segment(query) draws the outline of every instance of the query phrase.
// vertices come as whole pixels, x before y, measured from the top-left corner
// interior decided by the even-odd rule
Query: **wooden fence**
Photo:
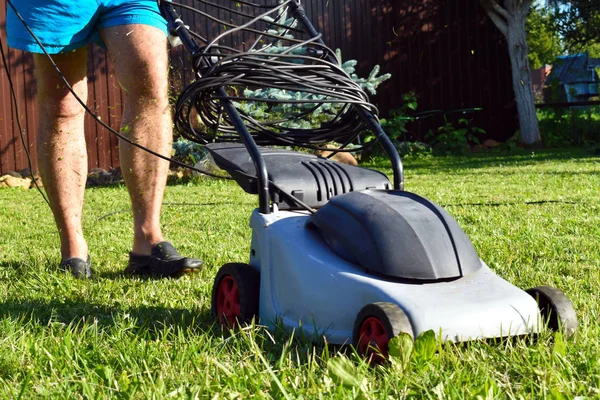
[[[382,73],[392,73],[392,78],[381,85],[374,100],[380,109],[383,117],[391,110],[400,107],[402,94],[413,91],[418,95],[418,110],[452,110],[477,107],[484,110],[469,115],[475,125],[485,129],[488,136],[502,141],[514,133],[517,121],[510,75],[510,65],[505,43],[476,0],[304,0],[303,4],[311,20],[323,34],[325,42],[332,48],[341,48],[344,60],[358,59],[357,72],[359,76],[366,76],[375,65],[380,65]],[[33,168],[37,169],[35,137],[37,118],[35,79],[31,55],[6,48],[5,17],[6,3],[0,0],[0,37],[8,59],[8,66],[17,98],[17,106],[12,102],[7,75],[0,67],[0,174],[29,167],[24,148],[29,149],[33,157]],[[112,67],[105,52],[94,45],[89,50],[89,105],[107,122],[115,128],[119,126],[121,109],[121,96]],[[88,116],[86,120],[86,136],[89,152],[89,168],[118,166],[117,140]],[[440,113],[437,118],[430,118],[411,125],[408,139],[423,140],[428,129],[433,129],[444,121]],[[179,49],[171,53],[174,69],[171,77],[181,83],[191,78],[187,72],[177,67],[188,62]],[[216,28],[204,19],[183,13],[186,23],[209,31]],[[24,131],[25,147],[21,142],[17,121],[17,114]],[[195,0],[179,0],[183,3],[193,5]]]

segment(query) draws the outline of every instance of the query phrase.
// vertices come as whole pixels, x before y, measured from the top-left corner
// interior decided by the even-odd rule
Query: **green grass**
[[[547,331],[538,338],[460,344],[436,343],[437,351],[430,358],[415,357],[405,364],[396,360],[385,366],[369,367],[350,350],[312,344],[282,332],[271,333],[258,326],[229,335],[214,327],[210,315],[210,294],[213,276],[222,263],[247,260],[250,238],[248,218],[257,200],[226,180],[168,186],[162,221],[166,235],[186,255],[201,256],[207,267],[198,275],[177,280],[145,281],[121,276],[130,248],[132,223],[126,190],[122,186],[86,190],[85,228],[97,277],[89,282],[78,281],[58,271],[58,237],[49,211],[38,192],[0,189],[0,398],[305,398],[360,398],[393,399],[407,396],[417,398],[600,398],[600,308],[600,158],[587,149],[408,160],[406,167],[406,189],[425,196],[445,207],[466,231],[480,255],[497,274],[523,288],[549,283],[567,293],[578,313],[580,328],[576,339],[563,340]],[[376,164],[389,174],[389,164]]]

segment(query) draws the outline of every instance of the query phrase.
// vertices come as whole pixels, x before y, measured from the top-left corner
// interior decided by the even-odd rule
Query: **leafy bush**
[[[426,143],[418,142],[408,141],[408,131],[405,125],[414,119],[409,114],[413,113],[417,108],[417,100],[415,92],[408,92],[402,96],[402,103],[401,108],[390,110],[388,118],[384,118],[380,119],[381,126],[389,137],[401,156],[405,157],[410,156],[418,156],[429,155],[431,151],[430,147]],[[379,144],[375,144],[363,154],[363,157],[376,157],[386,155],[383,149]],[[367,132],[363,137],[364,144],[368,144],[377,140],[373,133]]]
[[[255,90],[245,89],[244,96],[257,99],[276,99],[283,102],[277,105],[272,105],[259,101],[252,101],[234,102],[235,106],[245,114],[258,121],[270,122],[282,120],[282,117],[307,112],[308,114],[299,119],[289,119],[281,123],[281,127],[296,129],[316,129],[321,127],[323,123],[329,122],[347,105],[340,103],[314,103],[310,102],[327,100],[329,96],[298,91],[283,90],[275,88],[260,88]],[[390,78],[391,74],[379,75],[380,70],[377,64],[367,78],[361,78],[356,75],[355,68],[357,64],[356,60],[343,61],[341,50],[337,48],[336,57],[343,71],[347,74],[364,90],[375,96],[376,88],[384,81]],[[272,26],[268,32],[288,40],[294,38],[289,28],[294,28],[299,22],[294,18],[288,18],[288,10],[284,10],[277,16],[277,20],[267,16],[262,19],[268,22],[278,22],[278,25]],[[258,51],[269,54],[293,54],[304,55],[307,49],[303,47],[290,46],[285,40],[278,40],[274,43],[263,47]]]
[[[551,147],[579,146],[592,144],[600,142],[600,107],[586,107],[550,109],[539,109],[537,112],[542,140],[545,146]]]
[[[471,125],[470,121],[465,118],[459,119],[457,125],[448,120],[444,117],[445,123],[434,132],[431,129],[428,133],[427,136],[432,146],[434,154],[439,155],[458,155],[466,153],[470,150],[470,144],[480,144],[479,135],[485,134],[485,130]]]
[[[299,101],[324,100],[327,96],[295,91],[267,88],[269,89],[244,90],[244,96],[260,99],[268,98],[283,101],[283,103],[274,106],[263,102],[246,101],[233,103],[239,110],[258,121],[278,121],[285,115],[295,114],[312,110],[318,103],[288,103],[284,101]],[[322,104],[300,120],[291,120],[281,124],[286,128],[309,129],[317,129],[324,123],[328,122],[346,105],[341,103],[320,103]],[[378,65],[374,66],[367,78],[361,78],[355,72],[357,60],[349,60],[342,62],[341,50],[337,49],[336,54],[341,64],[341,68],[364,90],[375,96],[378,85],[392,77],[390,73],[379,75],[380,69]],[[281,52],[286,51],[287,47],[273,47]]]
[[[417,108],[417,100],[414,92],[408,92],[402,96],[402,106],[398,109],[390,110],[388,118],[380,120],[382,126],[390,138],[397,141],[405,140],[407,133],[406,124],[412,120],[412,118],[408,114],[415,111]]]
[[[207,152],[207,150],[201,145],[180,137],[173,143],[172,158],[177,161],[192,165],[194,165],[198,162],[204,157]]]

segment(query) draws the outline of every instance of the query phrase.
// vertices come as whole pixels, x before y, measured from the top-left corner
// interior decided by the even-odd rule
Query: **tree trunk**
[[[528,49],[526,37],[526,28],[525,23],[532,0],[505,0],[501,2],[503,6],[496,0],[479,0],[492,21],[505,37],[507,41],[509,55],[511,63],[513,86],[519,120],[521,142],[528,146],[535,146],[541,143],[540,134],[534,100],[533,89],[528,58]]]
[[[506,36],[510,58],[513,87],[517,108],[520,129],[521,141],[524,145],[533,146],[540,144],[541,140],[534,100],[533,89],[529,64],[528,59],[528,50],[526,36],[525,20],[520,20],[508,21],[508,27]]]

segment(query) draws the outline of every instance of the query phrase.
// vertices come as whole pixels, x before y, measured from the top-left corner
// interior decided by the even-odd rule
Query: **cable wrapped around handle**
[[[212,142],[238,142],[239,138],[235,126],[219,105],[221,100],[231,100],[258,145],[279,145],[323,149],[326,143],[337,142],[344,148],[369,128],[357,111],[357,106],[376,116],[378,111],[362,88],[344,71],[336,53],[320,42],[320,36],[309,36],[296,26],[297,22],[290,12],[293,1],[287,0],[262,12],[253,14],[244,12],[248,7],[253,11],[260,6],[246,2],[234,2],[242,6],[230,11],[240,14],[249,21],[232,26],[204,46],[192,56],[196,79],[183,90],[177,102],[174,113],[176,130],[189,140],[204,144]],[[232,47],[228,42],[234,42],[242,37],[247,50]],[[209,14],[171,1],[174,5],[205,16]],[[219,94],[220,88],[225,88],[226,96]],[[299,40],[293,35],[304,35]],[[227,22],[212,17],[220,23]],[[197,38],[202,36],[190,31]]]

